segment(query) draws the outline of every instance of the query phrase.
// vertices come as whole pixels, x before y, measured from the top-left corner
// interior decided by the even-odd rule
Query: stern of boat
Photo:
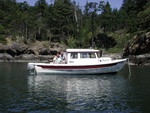
[[[35,74],[35,63],[28,63],[27,65],[27,69],[30,75],[31,74]]]

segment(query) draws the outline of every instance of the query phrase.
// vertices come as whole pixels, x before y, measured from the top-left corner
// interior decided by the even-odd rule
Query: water
[[[0,63],[0,113],[149,113],[150,111],[150,66],[131,66],[131,75],[129,75],[128,66],[125,66],[118,74],[108,75],[81,75],[83,76],[77,75],[41,75],[33,76],[29,75],[26,69],[28,63]]]

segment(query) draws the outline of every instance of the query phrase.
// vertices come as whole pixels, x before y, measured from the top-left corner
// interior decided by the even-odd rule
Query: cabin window
[[[91,52],[83,52],[85,53],[80,53],[80,58],[96,58],[95,53]]]
[[[80,58],[88,58],[87,53],[83,52],[85,53],[80,53]]]
[[[71,53],[71,57],[69,58],[73,59],[77,59],[78,58],[78,54],[74,52],[75,53]]]

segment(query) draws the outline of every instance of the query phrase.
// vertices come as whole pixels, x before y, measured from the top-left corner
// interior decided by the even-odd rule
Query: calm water
[[[0,113],[150,113],[150,66],[131,66],[131,74],[130,76],[126,65],[118,74],[110,75],[81,75],[83,76],[77,75],[40,75],[34,76],[28,75],[26,68],[27,63],[0,63]]]

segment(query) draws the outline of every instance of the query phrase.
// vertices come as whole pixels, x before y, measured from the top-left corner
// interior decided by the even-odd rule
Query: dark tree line
[[[87,2],[84,8],[79,5],[75,1],[71,2],[71,0],[51,0],[51,4],[47,4],[45,0],[38,0],[33,7],[26,2],[19,3],[14,0],[0,0],[0,42],[5,42],[6,37],[12,37],[15,39],[16,36],[24,37],[25,40],[40,40],[38,41],[46,40],[58,42],[62,42],[66,44],[71,47],[88,47],[93,46],[93,42],[95,42],[94,44],[99,47],[103,47],[99,43],[104,41],[108,41],[102,45],[107,48],[114,46],[116,42],[112,37],[108,37],[107,34],[109,32],[113,32],[118,30],[125,29],[129,32],[146,31],[150,30],[149,28],[150,24],[150,2],[147,0],[123,0],[122,6],[119,10],[115,8],[113,10],[108,2],[99,1],[99,3],[93,2]],[[109,42],[113,41],[113,43]]]

